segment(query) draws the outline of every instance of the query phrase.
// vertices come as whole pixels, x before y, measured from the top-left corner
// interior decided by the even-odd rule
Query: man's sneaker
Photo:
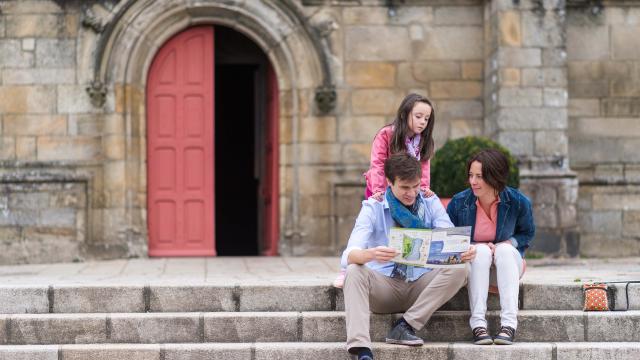
[[[416,335],[414,329],[403,319],[405,318],[401,318],[393,325],[395,326],[391,329],[386,338],[386,343],[393,344],[397,344],[413,346],[420,346],[424,344],[424,340],[417,336]]]
[[[473,343],[477,345],[486,345],[493,344],[493,340],[492,338],[488,333],[487,329],[484,327],[477,327],[472,330],[473,336]]]
[[[494,344],[501,345],[509,345],[513,344],[516,330],[514,328],[507,326],[501,326],[501,328],[497,335],[494,338]],[[505,334],[506,335],[501,335],[501,334]]]

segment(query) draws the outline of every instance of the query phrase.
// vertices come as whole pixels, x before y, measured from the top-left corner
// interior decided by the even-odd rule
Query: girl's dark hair
[[[496,149],[490,148],[489,149],[485,149],[478,152],[470,158],[467,164],[467,174],[470,170],[470,166],[475,160],[482,164],[482,177],[485,182],[497,191],[500,192],[506,187],[509,175],[509,163],[507,158],[504,153]]]
[[[406,96],[401,103],[397,111],[397,115],[392,124],[394,128],[391,140],[390,149],[391,154],[402,152],[406,152],[405,139],[410,131],[408,122],[412,111],[416,103],[421,102],[427,104],[431,107],[431,111],[426,128],[421,132],[420,149],[420,161],[428,161],[433,154],[434,150],[433,130],[435,122],[435,110],[430,100],[422,95],[413,93]]]

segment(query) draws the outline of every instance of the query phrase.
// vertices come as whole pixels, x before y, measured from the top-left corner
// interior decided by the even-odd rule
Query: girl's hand
[[[380,191],[375,193],[371,196],[371,197],[378,201],[382,201],[384,192]]]
[[[435,193],[427,187],[422,187],[421,190],[424,196],[428,198],[433,196]]]

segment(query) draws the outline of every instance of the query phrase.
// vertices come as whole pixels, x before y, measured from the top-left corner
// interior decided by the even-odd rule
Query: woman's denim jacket
[[[517,249],[524,258],[524,253],[535,234],[535,227],[530,200],[518,190],[510,187],[506,187],[499,195],[500,199],[498,206],[498,213],[495,243],[508,240],[512,240],[513,244],[517,243]],[[477,206],[476,205],[476,197],[470,188],[454,195],[447,208],[447,212],[452,222],[457,226],[472,226],[471,237],[472,242],[475,228]]]

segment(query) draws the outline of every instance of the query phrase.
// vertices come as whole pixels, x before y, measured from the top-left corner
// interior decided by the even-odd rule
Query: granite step
[[[7,285],[0,287],[0,313],[103,313],[184,312],[240,312],[263,311],[321,311],[344,310],[343,292],[326,284],[251,284],[241,283],[225,285],[216,284],[134,285],[106,285],[102,284],[29,286],[12,286]],[[520,308],[526,310],[578,310],[582,308],[582,292],[580,284],[527,284],[521,285],[520,298]],[[442,307],[443,310],[468,310],[468,301],[466,288],[462,288],[458,294]],[[640,284],[633,284],[629,286],[630,309],[640,310]],[[623,286],[618,284],[616,307],[623,308],[627,305]],[[488,309],[499,310],[499,298],[491,294],[488,304]]]
[[[209,343],[195,344],[111,344],[0,346],[0,360],[154,360],[275,360],[294,359],[306,360],[325,359],[346,360],[350,359],[343,342],[327,343],[248,343],[226,344]],[[451,343],[429,343],[421,347],[406,347],[374,342],[373,348],[377,360],[389,360],[393,359],[416,360],[422,359],[439,360],[475,359],[473,360],[504,359],[523,360],[527,359],[552,360],[604,359],[633,360],[640,358],[640,343],[608,343],[596,342],[582,343],[558,342],[517,343],[511,346],[478,346],[468,343],[453,342]]]
[[[129,313],[51,314],[20,314],[0,316],[0,344],[24,345],[29,344],[147,343],[260,342],[338,342],[346,340],[345,319],[344,312],[336,311],[321,312],[226,312],[204,313]],[[640,311],[616,312],[589,312],[562,310],[521,310],[518,315],[519,320],[518,341],[523,342],[565,341],[572,342],[606,341],[640,342]],[[425,328],[418,332],[428,342],[471,341],[471,336],[468,324],[469,311],[437,311]],[[375,341],[383,341],[393,322],[400,314],[380,315],[374,314],[371,319],[370,337]],[[496,329],[499,323],[499,312],[490,311],[487,318],[491,329]]]

